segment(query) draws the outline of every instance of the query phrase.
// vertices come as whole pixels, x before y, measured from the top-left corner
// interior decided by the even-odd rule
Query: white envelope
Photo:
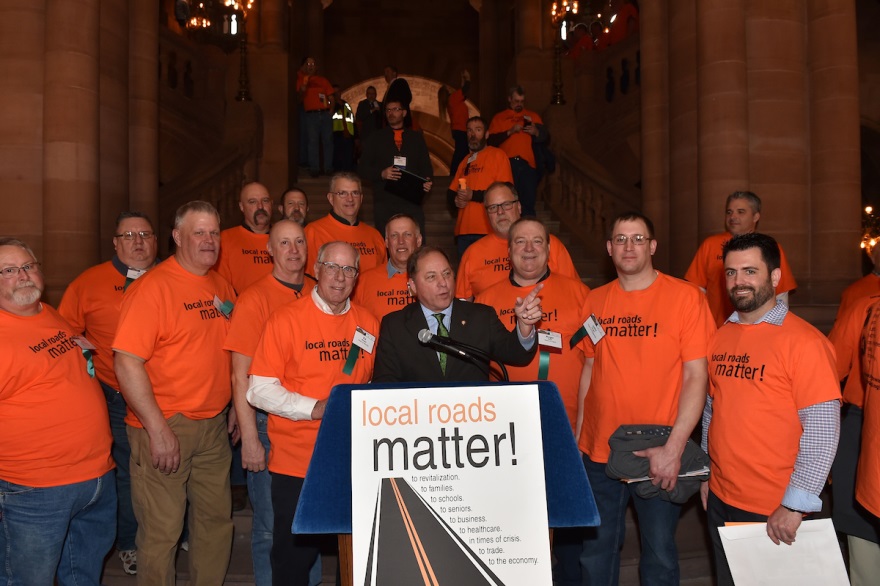
[[[797,531],[796,540],[791,546],[782,543],[775,545],[766,534],[766,523],[732,526],[719,528],[722,543],[736,586],[770,585],[827,586],[848,586],[849,582],[839,545],[831,519],[817,519],[803,522]]]

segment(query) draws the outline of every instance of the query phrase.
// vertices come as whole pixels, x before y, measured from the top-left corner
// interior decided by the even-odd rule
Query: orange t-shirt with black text
[[[257,234],[242,226],[238,226],[222,231],[220,253],[214,269],[233,286],[237,293],[241,293],[252,284],[272,271],[273,261],[267,250],[269,234]]]
[[[870,318],[871,307],[880,299],[880,292],[876,292],[873,296],[863,297],[851,303],[844,313],[839,314],[828,337],[835,350],[838,379],[842,380],[846,378],[842,397],[844,402],[862,408],[864,403],[864,386],[862,364],[864,345],[863,335],[865,326]]]
[[[733,312],[733,307],[726,289],[726,280],[723,263],[722,247],[732,237],[729,233],[725,232],[707,237],[700,246],[685,275],[686,280],[705,289],[711,311],[717,327],[721,326]],[[797,283],[792,273],[784,252],[780,246],[781,261],[780,265],[781,273],[781,278],[776,290],[776,295],[797,289]]]
[[[315,279],[308,275],[304,276],[302,289],[298,291],[282,283],[274,275],[270,274],[259,280],[243,292],[238,299],[231,317],[230,324],[223,349],[241,354],[249,357],[253,356],[268,318],[277,308],[309,295],[316,284]]]
[[[872,272],[848,286],[841,295],[841,299],[836,318],[839,319],[854,303],[863,298],[873,296],[880,295],[880,277]]]
[[[194,420],[213,418],[226,408],[232,397],[230,354],[222,349],[230,322],[214,305],[215,295],[223,302],[237,299],[232,286],[212,270],[202,277],[184,269],[175,257],[171,257],[131,284],[124,295],[118,329],[112,345],[114,350],[124,352],[143,359],[157,403],[166,419],[178,413]],[[129,408],[125,421],[130,425],[141,428],[142,424]]]
[[[361,222],[354,226],[340,221],[329,214],[323,218],[307,224],[304,230],[308,247],[308,258],[306,266],[306,272],[313,270],[320,247],[327,242],[342,241],[351,244],[360,254],[360,272],[364,272],[376,266],[383,266],[387,260],[386,248],[384,238],[375,228]]]
[[[875,516],[880,517],[880,396],[878,392],[880,388],[880,302],[876,302],[870,309],[870,318],[864,329],[865,349],[863,368],[865,379],[865,393],[861,445],[857,471],[855,495],[857,501]]]
[[[606,334],[594,345],[587,336],[580,343],[587,358],[594,357],[590,386],[583,407],[583,423],[578,447],[594,462],[606,463],[610,452],[608,439],[621,424],[642,424],[673,425],[677,419],[684,363],[706,357],[709,341],[715,330],[704,294],[694,285],[656,271],[657,277],[648,288],[636,291],[624,291],[617,280],[591,291],[581,313],[581,323],[594,313]]]
[[[803,429],[798,414],[799,409],[841,398],[836,374],[834,351],[828,339],[804,320],[789,312],[780,326],[769,323],[751,324],[727,323],[716,332],[709,346],[709,394],[713,399],[707,449],[711,460],[710,490],[727,505],[768,516],[779,507],[791,479]]]
[[[494,116],[487,133],[489,135],[504,133],[518,124],[524,127],[527,120],[534,124],[543,124],[541,117],[535,112],[524,109],[518,113],[509,108]],[[525,160],[532,168],[537,167],[532,146],[532,136],[528,133],[520,131],[509,135],[499,147],[510,158],[519,157]]]
[[[366,308],[380,321],[387,314],[402,309],[407,305],[416,301],[416,298],[410,295],[407,286],[407,278],[406,273],[395,273],[392,277],[388,277],[387,264],[372,269],[360,275],[352,296],[352,301]]]
[[[507,239],[501,238],[492,232],[468,247],[461,260],[457,274],[455,296],[464,299],[474,297],[495,284],[507,279],[510,271],[510,259]],[[576,279],[580,278],[568,251],[562,242],[552,234],[549,237],[549,255],[548,264],[552,273]]]
[[[578,280],[553,273],[551,268],[551,274],[543,282],[544,286],[540,293],[543,318],[535,327],[542,330],[548,330],[561,334],[562,349],[547,349],[541,346],[530,364],[524,367],[508,366],[510,381],[529,382],[538,380],[541,353],[545,352],[549,361],[548,380],[556,383],[573,430],[576,426],[578,389],[584,362],[583,348],[577,345],[573,350],[569,346],[570,339],[581,327],[580,313],[590,289]],[[506,279],[479,294],[474,301],[493,307],[502,323],[511,331],[517,326],[514,308],[516,297],[525,297],[535,286],[518,287]]]
[[[350,375],[343,372],[355,330],[359,326],[374,336],[378,336],[378,322],[372,314],[353,303],[345,314],[327,314],[317,307],[310,295],[277,309],[269,318],[253,359],[249,374],[258,376],[277,378],[286,390],[320,400],[327,399],[333,386],[340,384],[357,384],[369,382],[373,373],[374,355],[361,350]],[[270,472],[304,478],[309,465],[321,420],[306,420],[296,421],[269,414],[268,430],[271,447],[268,464]]]
[[[471,152],[460,164],[450,184],[450,188],[453,192],[458,190],[462,177],[466,182],[466,186],[472,190],[480,191],[485,190],[495,181],[514,182],[508,157],[498,148],[487,146],[475,154]],[[459,208],[454,234],[457,236],[463,234],[488,234],[492,232],[484,205],[478,202],[469,201],[464,208]]]
[[[116,332],[126,280],[126,275],[121,274],[111,260],[85,270],[67,287],[57,310],[70,324],[75,332],[85,332],[87,339],[95,345],[96,349],[91,352],[98,379],[118,391],[119,385],[114,369],[111,345]]]
[[[97,381],[87,373],[87,362],[81,348],[71,339],[82,330],[75,330],[52,308],[43,303],[40,313],[33,316],[19,316],[0,310],[0,335],[5,349],[0,355],[0,457],[0,480],[32,487],[53,487],[91,480],[101,476],[114,467],[110,451],[112,440],[110,432],[106,402]]]

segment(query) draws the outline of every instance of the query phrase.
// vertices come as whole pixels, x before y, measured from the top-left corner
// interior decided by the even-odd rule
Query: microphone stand
[[[482,349],[460,342],[448,337],[436,334],[432,334],[432,340],[427,343],[432,343],[435,339],[454,348],[459,347],[468,352],[467,358],[478,358],[487,364],[491,373],[491,363],[495,363],[500,367],[502,382],[509,382],[509,375],[504,363],[492,357]]]

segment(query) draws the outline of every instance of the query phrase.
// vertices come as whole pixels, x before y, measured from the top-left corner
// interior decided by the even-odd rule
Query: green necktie
[[[437,332],[439,336],[448,337],[449,333],[443,322],[444,313],[435,313],[437,314],[432,314],[438,322],[438,327]],[[444,351],[439,351],[439,359],[441,371],[445,376],[446,372],[447,355]]]

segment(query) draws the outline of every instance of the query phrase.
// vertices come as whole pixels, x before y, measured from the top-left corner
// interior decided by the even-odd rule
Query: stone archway
[[[410,86],[413,96],[411,111],[423,131],[430,155],[435,176],[450,175],[449,163],[454,149],[448,115],[445,110],[441,111],[438,95],[440,90],[445,84],[439,81],[422,76],[405,74],[399,76],[406,79]],[[365,98],[366,88],[371,85],[375,87],[380,98],[384,95],[388,85],[383,77],[375,77],[364,80],[340,91],[342,96],[355,110],[358,103]],[[469,99],[467,103],[470,116],[480,115],[480,111]]]

